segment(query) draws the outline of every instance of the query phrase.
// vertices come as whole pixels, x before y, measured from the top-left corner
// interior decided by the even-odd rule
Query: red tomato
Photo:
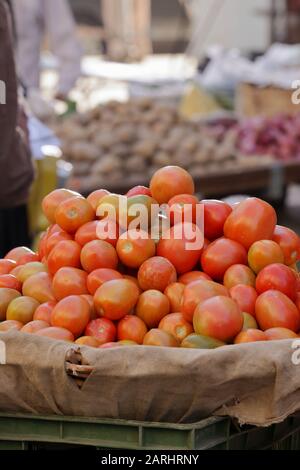
[[[286,227],[281,226],[277,225],[274,232],[273,239],[276,243],[278,243],[282,250],[284,255],[284,261],[286,265],[291,265],[295,263],[300,260],[300,239],[298,235],[292,230]]]
[[[225,296],[216,296],[205,301],[199,304],[196,308],[193,319],[194,330],[198,334],[211,337],[226,342],[230,342],[242,331],[244,320],[241,310],[235,301]]]
[[[90,204],[82,197],[74,197],[63,202],[59,205],[55,213],[55,219],[57,224],[65,231],[72,234],[76,232],[81,226],[91,221],[95,218],[95,212]]]
[[[97,220],[93,220],[93,221],[88,222],[80,227],[76,232],[74,239],[79,245],[83,246],[89,242],[98,239],[97,232],[98,221]]]
[[[80,227],[77,231],[75,235],[75,241],[83,246],[92,241],[97,240],[101,240],[105,241],[109,243],[115,247],[119,236],[119,228],[116,222],[111,220],[104,219],[100,221],[92,221],[85,224]]]
[[[87,275],[84,271],[80,270],[81,269],[65,267],[58,270],[54,276],[52,285],[54,294],[57,300],[61,300],[66,297],[73,295],[81,295],[88,294],[87,285]]]
[[[247,264],[247,253],[245,249],[242,245],[235,241],[224,238],[220,238],[208,246],[208,247],[203,253],[201,257],[201,263],[203,271],[215,280],[222,281],[227,270],[227,269],[236,264]]]
[[[87,288],[91,295],[94,295],[98,288],[103,284],[108,281],[117,279],[121,279],[123,278],[122,274],[115,270],[102,268],[91,272],[88,276],[87,281]]]
[[[186,285],[198,280],[212,280],[210,276],[207,275],[207,274],[200,271],[191,271],[180,276],[178,280],[178,282],[183,284]]]
[[[13,249],[7,253],[4,259],[6,259],[14,261],[19,265],[24,264],[27,262],[34,261],[38,261],[38,257],[33,251],[26,247],[18,247]]]
[[[286,295],[279,291],[273,290],[268,290],[259,296],[256,303],[256,318],[259,325],[262,330],[265,330],[276,327],[281,327],[289,329],[297,333],[300,328],[300,314],[295,304]]]
[[[185,285],[181,283],[178,282],[170,284],[165,290],[164,293],[168,298],[170,305],[170,311],[171,313],[175,313],[180,312],[184,289],[185,289]]]
[[[108,349],[117,348],[121,347],[121,344],[117,342],[109,342],[104,344],[103,344],[99,346],[99,349]]]
[[[51,325],[55,327],[65,328],[69,331],[76,337],[80,336],[84,331],[90,319],[90,307],[87,301],[83,297],[79,296],[72,295],[61,300],[54,308],[51,315]]]
[[[185,223],[192,223],[197,224],[197,207],[200,207],[198,198],[196,196],[183,194],[172,197],[168,203],[170,220],[172,226],[175,225]],[[200,217],[200,210],[199,215]]]
[[[262,240],[254,243],[250,248],[248,254],[248,262],[251,269],[257,274],[265,267],[271,264],[284,262],[284,256],[282,251],[279,245],[275,242],[271,240]]]
[[[74,335],[68,330],[64,328],[58,327],[51,327],[47,328],[44,328],[36,332],[35,335],[50,338],[57,340],[69,342],[74,342]]]
[[[116,327],[112,321],[106,318],[100,318],[92,321],[88,324],[85,331],[85,335],[93,337],[97,339],[100,345],[111,342],[115,341],[117,333]]]
[[[155,242],[151,239],[149,234],[141,230],[129,230],[120,236],[117,245],[116,249],[120,260],[124,265],[128,267],[137,269],[148,259],[155,256],[156,251],[156,247]]]
[[[40,330],[47,328],[51,327],[50,326],[47,322],[39,320],[35,320],[26,324],[21,330],[24,333],[33,334]]]
[[[62,231],[56,232],[48,236],[46,241],[45,244],[45,257],[48,257],[51,252],[53,249],[59,242],[68,240],[72,240],[72,236],[66,232],[61,230]]]
[[[117,334],[118,340],[128,340],[133,341],[138,344],[142,344],[145,336],[148,330],[145,324],[141,319],[136,316],[132,315],[126,315],[119,323],[117,329]]]
[[[193,195],[195,191],[195,187],[193,179],[189,173],[185,170],[179,167],[175,166],[168,166],[158,170],[153,176],[150,183],[150,190],[153,198],[160,204],[168,203],[172,197],[181,194],[188,194]]]
[[[80,262],[81,248],[79,244],[71,240],[61,241],[54,247],[49,255],[47,264],[48,264],[49,273],[53,275],[62,267],[69,267],[80,268]]]
[[[96,292],[94,298],[94,302],[96,310],[99,316],[102,316],[111,320],[119,320],[131,312],[138,300],[139,296],[139,289],[132,281],[125,279],[118,279],[104,283]]]
[[[104,268],[112,269],[116,269],[118,264],[118,257],[115,249],[112,245],[107,242],[100,240],[96,240],[88,243],[82,248],[81,255],[81,263],[85,271],[89,273],[97,269]]]
[[[201,231],[196,225],[188,223],[176,225],[163,234],[163,238],[159,242],[157,248],[157,255],[168,259],[173,265],[179,274],[183,274],[192,270],[198,264],[200,255],[202,254],[204,240]]]
[[[205,236],[210,240],[214,240],[223,236],[223,230],[225,222],[228,217],[232,211],[232,207],[226,203],[222,201],[214,200],[204,200],[200,203],[204,205],[204,232]]]
[[[168,285],[169,285],[177,281],[177,276],[175,268],[168,260],[162,257],[156,256],[145,261],[141,266],[138,272],[138,281],[140,286],[144,291],[154,289],[159,291],[164,292]]]
[[[277,290],[288,296],[293,302],[296,298],[297,288],[297,280],[294,272],[288,267],[282,264],[271,264],[262,270],[257,277],[256,282],[256,289],[259,294],[269,290]]]
[[[251,269],[247,266],[239,264],[236,264],[228,268],[224,276],[223,283],[226,288],[230,289],[235,286],[240,284],[255,287],[256,276]]]
[[[126,195],[127,197],[131,197],[139,195],[146,195],[152,197],[152,195],[150,189],[144,186],[135,186],[137,187],[133,187]]]
[[[230,289],[230,295],[233,300],[238,304],[242,312],[248,313],[255,316],[255,306],[258,295],[256,291],[252,286],[242,285],[236,285]]]
[[[200,280],[201,281],[196,281],[186,286],[183,293],[182,303],[181,308],[181,312],[183,313],[186,320],[191,323],[193,322],[193,316],[197,305],[201,303],[210,298],[217,296],[229,296],[229,292],[223,285],[216,283],[212,281]]]
[[[234,344],[239,344],[252,342],[265,341],[267,340],[265,333],[260,330],[256,329],[248,329],[248,330],[240,332],[234,341]]]
[[[51,315],[56,303],[55,301],[50,301],[40,305],[36,310],[34,314],[33,319],[35,321],[43,321],[49,324],[51,323]]]
[[[7,259],[0,259],[0,275],[2,275],[9,274],[17,265],[16,261]]]
[[[0,275],[0,288],[8,288],[13,289],[19,291],[21,291],[22,287],[22,285],[15,276],[14,276],[10,274],[5,274],[7,275]]]
[[[248,198],[240,203],[229,216],[226,221],[224,227],[224,236],[239,243],[242,245],[248,250],[255,241],[272,239],[277,221],[276,213],[272,206],[263,200],[256,198]]]
[[[21,330],[24,325],[20,322],[15,320],[5,320],[7,321],[0,322],[0,332],[4,332],[12,330]]]

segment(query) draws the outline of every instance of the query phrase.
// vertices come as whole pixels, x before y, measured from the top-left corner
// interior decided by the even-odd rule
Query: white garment
[[[40,51],[42,42],[46,33],[51,51],[55,55],[59,62],[59,74],[58,93],[67,95],[74,85],[81,72],[81,60],[82,52],[80,44],[76,36],[76,25],[69,5],[67,0],[13,0],[13,5],[15,13],[18,42],[17,60],[20,78],[26,87],[30,89],[38,89],[40,84]]]

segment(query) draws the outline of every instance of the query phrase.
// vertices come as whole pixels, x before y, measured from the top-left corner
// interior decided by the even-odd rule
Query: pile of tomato
[[[43,210],[49,222],[49,228],[41,237],[37,252],[24,247],[16,247],[0,260],[0,332],[13,330],[99,348],[143,345],[211,349],[229,344],[296,338],[300,330],[300,280],[296,264],[300,258],[300,239],[294,231],[278,225],[276,213],[272,206],[260,199],[250,198],[232,206],[222,201],[197,199],[193,179],[186,171],[178,167],[165,167],[155,173],[149,187],[135,187],[125,195],[111,194],[105,190],[95,191],[87,198],[66,189],[57,189],[43,200]],[[153,205],[163,205],[169,209],[168,237],[161,227],[158,236],[154,239],[151,231],[146,232],[129,224],[135,220],[129,210],[135,204],[141,204],[150,215]],[[195,228],[197,210],[200,206],[204,214],[203,243],[189,250],[185,239],[175,237],[176,230],[189,224]],[[109,206],[115,208],[119,216],[117,220],[109,218],[107,210]],[[183,209],[188,203],[189,217],[187,222]],[[126,219],[127,225],[123,227],[118,223]],[[126,208],[126,213],[120,214],[121,206]],[[99,231],[99,227],[113,230]]]

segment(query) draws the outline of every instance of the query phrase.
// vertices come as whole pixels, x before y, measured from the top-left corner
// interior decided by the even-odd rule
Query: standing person
[[[21,80],[26,89],[29,103],[34,113],[43,117],[43,111],[47,115],[47,105],[43,101],[40,92],[40,53],[43,40],[47,36],[49,43],[50,50],[58,60],[59,66],[59,78],[55,98],[63,100],[67,100],[69,93],[75,84],[81,73],[81,64],[82,50],[76,35],[76,25],[68,0],[12,0],[15,14],[16,29],[18,41],[17,56],[18,72]]]
[[[0,143],[0,259],[14,246],[25,245],[29,243],[27,215],[27,204],[30,188],[33,178],[33,170],[26,133],[26,121],[18,105],[18,88],[14,57],[12,29],[12,19],[10,13],[8,0],[0,0],[0,83],[5,85],[1,88],[5,95],[0,105],[0,130],[1,134]]]

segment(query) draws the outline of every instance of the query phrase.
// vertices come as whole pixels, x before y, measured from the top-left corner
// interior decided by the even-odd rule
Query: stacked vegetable
[[[300,257],[300,241],[298,235],[290,229],[278,225],[275,211],[268,203],[256,198],[250,198],[232,207],[223,202],[210,200],[199,201],[194,194],[193,178],[182,168],[171,166],[158,170],[154,175],[149,188],[137,186],[124,196],[99,189],[85,199],[80,194],[64,189],[55,190],[44,199],[42,208],[51,225],[41,238],[37,253],[23,247],[14,248],[0,263],[0,331],[14,330],[100,348],[117,347],[128,345],[145,345],[193,348],[215,348],[226,344],[290,338],[297,338],[300,328],[300,284],[296,263]],[[143,210],[149,223],[148,231],[140,227],[132,210],[136,204]],[[160,205],[159,218],[153,218],[152,209]],[[199,212],[204,218],[204,230],[197,217]],[[118,217],[112,219],[110,209],[114,209]],[[200,244],[195,242],[199,232],[202,238]]]

